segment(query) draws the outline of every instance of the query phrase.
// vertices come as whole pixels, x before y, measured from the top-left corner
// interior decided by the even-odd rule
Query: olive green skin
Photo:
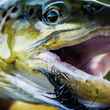
[[[99,14],[95,15],[94,16],[93,20],[89,19],[83,13],[80,5],[77,4],[80,2],[75,2],[75,4],[71,1],[67,0],[69,1],[65,1],[69,7],[70,9],[70,13],[71,19],[68,18],[68,21],[66,21],[62,24],[59,24],[54,26],[50,26],[42,27],[43,28],[42,32],[38,27],[35,28],[33,24],[36,22],[31,21],[33,20],[27,21],[28,20],[24,21],[18,19],[14,20],[8,20],[5,24],[3,31],[2,33],[1,31],[1,39],[7,38],[0,43],[0,68],[1,72],[0,77],[1,75],[0,82],[0,92],[2,97],[6,98],[6,96],[9,92],[10,94],[10,89],[14,91],[15,92],[11,92],[10,97],[14,98],[16,100],[20,100],[32,102],[37,103],[41,103],[42,101],[37,99],[33,94],[29,93],[30,92],[24,89],[26,88],[21,88],[20,85],[14,84],[10,77],[15,78],[14,76],[18,77],[17,76],[18,73],[33,82],[34,81],[30,78],[33,77],[37,80],[41,79],[43,83],[48,82],[47,85],[49,84],[48,88],[50,88],[50,91],[53,92],[54,88],[52,84],[45,79],[45,77],[39,69],[40,67],[45,69],[49,71],[48,68],[49,68],[51,64],[44,61],[44,60],[40,59],[36,59],[35,58],[33,62],[33,56],[38,56],[46,51],[58,49],[63,47],[76,45],[81,43],[89,39],[93,38],[95,34],[102,32],[110,32],[110,27],[108,22],[105,26],[100,25],[105,19],[106,17],[107,21],[110,16],[109,14],[104,16]],[[95,102],[110,105],[110,85],[109,81],[105,79],[101,79],[91,75],[90,74],[88,79],[88,74],[86,73],[81,74],[80,72],[77,72],[77,78],[75,74],[72,75],[68,73],[67,72],[68,78],[62,77],[64,76],[63,72],[59,80],[63,83],[67,85],[68,89],[71,93],[75,94],[84,100],[93,101],[96,99]],[[75,16],[72,14],[73,10],[79,14]],[[15,94],[17,93],[21,95],[21,93],[24,97],[19,96]],[[33,45],[37,43],[35,42],[40,42],[39,45]],[[40,21],[37,18],[36,23]],[[25,80],[21,78],[21,80],[25,82]],[[30,82],[29,85],[33,86]],[[95,21],[94,23],[93,25],[93,21]],[[5,90],[6,94],[4,94]],[[109,3],[108,0],[107,3]],[[80,81],[79,79],[80,76]],[[22,90],[21,92],[19,91]]]

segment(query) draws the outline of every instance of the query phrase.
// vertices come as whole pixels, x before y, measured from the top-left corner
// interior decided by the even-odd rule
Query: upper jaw
[[[96,36],[96,35],[99,36],[105,36],[105,35],[107,36],[110,32],[109,33],[110,27],[110,26],[105,26],[97,25],[96,23],[92,23],[86,22],[88,23],[83,24],[85,23],[82,24],[78,23],[74,24],[73,22],[73,24],[65,23],[57,26],[53,29],[52,30],[50,29],[51,32],[50,37],[51,35],[51,40],[50,40],[46,43],[43,45],[49,50],[54,50],[64,47],[76,45],[86,41],[89,39],[90,39]]]

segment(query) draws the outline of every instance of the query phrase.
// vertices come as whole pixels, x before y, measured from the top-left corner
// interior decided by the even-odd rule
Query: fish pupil
[[[45,13],[43,17],[43,22],[44,20],[46,24],[57,24],[59,22],[60,12],[58,10],[54,9],[51,9],[49,10]]]
[[[49,11],[47,15],[47,17],[48,21],[53,23],[57,21],[59,15],[54,11]]]

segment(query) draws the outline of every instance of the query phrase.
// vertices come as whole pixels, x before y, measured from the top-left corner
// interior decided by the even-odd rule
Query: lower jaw
[[[61,48],[61,49],[50,51],[53,53],[54,53],[59,56],[62,62],[66,62],[67,64],[71,64],[71,66],[75,67],[83,71],[87,74],[89,74],[98,78],[100,77],[104,79],[107,79],[108,82],[110,79],[109,70],[110,72],[110,37],[99,36],[99,37],[94,38],[75,46]],[[92,99],[91,101],[89,100],[78,99],[80,103],[86,106],[86,107],[95,108],[105,108],[110,107],[110,105],[108,104],[98,102],[94,102]]]
[[[46,60],[50,60],[50,63],[52,58],[53,62],[57,60],[58,62],[56,66],[61,70],[64,72],[64,70],[65,70],[72,72],[68,74],[73,74],[75,80],[81,80],[79,79],[86,80],[86,79],[89,80],[92,82],[92,79],[96,81],[98,79],[99,82],[101,82],[99,85],[101,85],[101,87],[103,87],[101,90],[101,94],[105,88],[103,86],[102,82],[103,83],[102,78],[104,79],[108,74],[107,74],[110,69],[110,36],[97,36],[93,38],[80,44],[73,46],[61,48],[62,49],[53,50],[49,51],[52,53],[46,53],[43,57],[43,58],[47,56],[48,57],[44,59]],[[94,102],[92,98],[91,100],[90,97],[86,97],[88,98],[79,100],[79,102],[88,107],[97,108],[109,107],[107,106],[110,105],[109,98],[108,98],[106,102],[102,101],[100,101]],[[77,69],[77,74],[74,72],[74,67],[76,67],[75,69]],[[103,96],[106,97],[106,93],[105,90]],[[106,83],[109,85],[110,85],[110,83],[107,79],[108,82]],[[100,78],[101,76],[101,81],[100,80],[99,76]],[[94,85],[95,88],[97,85]],[[108,87],[110,88],[110,86],[107,86]],[[86,83],[85,86],[87,86]],[[80,90],[79,93],[80,95]],[[93,90],[95,90],[94,88]],[[90,93],[89,95],[91,95]],[[84,97],[83,95],[82,97]],[[51,58],[50,57],[51,55]],[[66,74],[66,71],[65,72]],[[105,82],[104,83],[105,85]],[[108,83],[109,82],[109,84]]]
[[[73,103],[74,97],[72,99],[72,95],[73,96],[75,91],[77,91],[76,95],[78,93],[78,97],[76,96],[78,101],[78,105],[77,104],[76,106],[84,105],[87,107],[94,108],[104,108],[109,107],[110,103],[110,99],[108,98],[106,102],[105,100],[107,95],[104,95],[107,93],[109,97],[109,90],[108,91],[104,91],[104,89],[110,88],[110,83],[107,82],[102,80],[103,79],[98,77],[100,76],[96,77],[93,77],[96,75],[90,75],[90,73],[84,72],[83,71],[78,69],[79,68],[76,68],[70,64],[67,63],[62,61],[57,55],[50,52],[45,52],[47,53],[42,53],[40,56],[40,58],[48,63],[48,65],[51,65],[48,67],[50,72],[51,66],[53,67],[54,66],[57,70],[58,68],[58,71],[65,73],[67,73],[69,78],[70,78],[69,82],[66,83],[70,83],[71,86],[73,82],[74,83],[76,84],[77,81],[77,85],[75,85],[73,89],[70,90],[67,86],[68,93],[65,96],[65,92],[64,91],[63,97],[67,98],[66,106],[72,108],[70,107],[74,107],[76,105],[74,105],[70,105],[75,103]],[[98,93],[100,93],[104,96],[99,96],[98,100],[95,100],[94,100],[98,94],[101,95]],[[95,94],[94,95],[94,91],[96,91],[97,87],[99,87],[98,90],[99,92]],[[106,88],[106,85],[104,88],[104,84],[109,84]],[[104,100],[99,100],[102,97],[104,97]],[[94,89],[90,89],[90,91],[87,90],[92,87]],[[76,86],[80,87],[78,88],[80,89],[75,89],[77,88]],[[83,87],[84,87],[82,91],[81,88]],[[67,97],[69,94],[70,98],[68,97]],[[61,100],[60,99],[58,99],[63,102],[61,98]],[[66,80],[65,78],[64,82],[65,84],[65,80]],[[86,81],[88,81],[87,83],[86,85]],[[98,85],[95,84],[98,83]],[[84,110],[86,109],[81,109]],[[89,84],[90,82],[90,86]],[[73,93],[72,91],[73,91],[74,91]],[[84,95],[85,93],[85,97]],[[65,106],[65,103],[64,104]]]
[[[55,60],[52,61],[57,65],[53,65],[58,69],[59,71],[59,69],[63,71],[64,70],[68,70],[64,72],[67,73],[67,71],[73,72],[74,73],[70,73],[68,74],[73,74],[73,77],[76,76],[75,78],[77,78],[74,80],[87,80],[85,79],[93,81],[92,80],[92,79],[91,78],[94,78],[93,79],[93,80],[97,80],[97,77],[99,81],[100,80],[99,76],[95,77],[95,78],[90,75],[90,78],[89,78],[88,79],[88,74],[90,74],[90,73],[85,72],[81,74],[77,73],[78,72],[82,72],[78,70],[80,69],[74,68],[74,66],[72,66],[72,65],[62,61],[61,60],[58,56],[52,53],[48,52],[43,56],[46,58],[47,61],[49,57]],[[82,98],[77,97],[78,102],[78,106],[77,104],[76,106],[82,107],[80,106],[84,107],[81,105],[83,105],[88,108],[99,108],[97,109],[101,108],[101,109],[110,107],[109,104],[109,100],[107,103],[103,102],[105,103],[98,101],[96,101],[92,99],[89,99],[91,98],[87,96],[86,98],[83,98],[83,96],[79,96]],[[71,108],[74,107],[75,105],[71,106],[73,105],[69,104],[66,102],[67,105],[66,106]],[[70,102],[74,100],[74,97],[72,100],[71,98],[67,100],[69,101],[67,102],[74,104],[73,102]],[[69,90],[68,92],[70,93],[71,97],[73,96]],[[76,73],[73,71],[78,71]],[[81,76],[79,75],[85,75],[83,76],[79,77]],[[80,108],[83,110],[86,110],[82,108]],[[93,76],[97,76],[95,75],[93,75]],[[93,89],[95,87],[94,85]],[[47,58],[45,57],[48,56]],[[47,54],[49,55],[46,55]],[[85,91],[86,93],[86,90]],[[96,96],[95,97],[96,99]],[[65,106],[65,103],[64,104]]]

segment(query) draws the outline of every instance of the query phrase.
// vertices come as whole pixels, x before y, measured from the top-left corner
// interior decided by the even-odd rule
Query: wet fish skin
[[[59,67],[57,65],[57,72],[56,69],[53,73],[52,67],[54,64],[59,65],[59,58],[58,58],[51,54],[50,56],[50,53],[45,55],[44,53],[50,51],[48,50],[52,50],[71,45],[74,45],[79,44],[84,41],[91,38],[95,34],[98,32],[109,32],[110,28],[109,26],[105,27],[103,27],[85,17],[84,18],[82,13],[78,13],[79,15],[74,16],[72,15],[70,19],[66,19],[68,20],[64,22],[65,23],[54,25],[55,26],[47,25],[45,23],[38,19],[33,23],[33,22],[28,21],[28,19],[19,19],[11,21],[6,22],[3,33],[1,33],[0,39],[1,43],[0,45],[2,45],[0,49],[0,66],[1,70],[0,79],[0,88],[1,97],[7,99],[19,100],[26,101],[33,103],[47,103],[61,108],[68,109],[57,100],[54,89],[58,87],[55,86],[59,86],[59,87],[58,91],[65,83],[70,92],[77,91],[77,85],[73,85],[76,83],[75,82],[79,81],[79,87],[83,86],[86,87],[88,83],[81,83],[84,81],[88,79],[96,79],[90,76],[89,76],[85,73],[75,68],[77,74],[75,74],[75,71],[69,71],[66,66],[62,63],[60,62],[61,63]],[[79,12],[79,8],[75,8],[76,11]],[[61,85],[58,84],[58,81],[61,82]],[[80,91],[78,95],[82,95]],[[69,15],[73,14],[71,11]],[[51,78],[53,74],[53,79],[51,79]],[[70,7],[71,9],[71,5],[69,3]],[[99,79],[100,83],[101,79]],[[72,89],[68,88],[71,87]],[[94,89],[91,90],[94,91]],[[81,18],[83,17],[84,19]],[[34,25],[31,24],[36,24]],[[73,82],[72,84],[70,83]]]

